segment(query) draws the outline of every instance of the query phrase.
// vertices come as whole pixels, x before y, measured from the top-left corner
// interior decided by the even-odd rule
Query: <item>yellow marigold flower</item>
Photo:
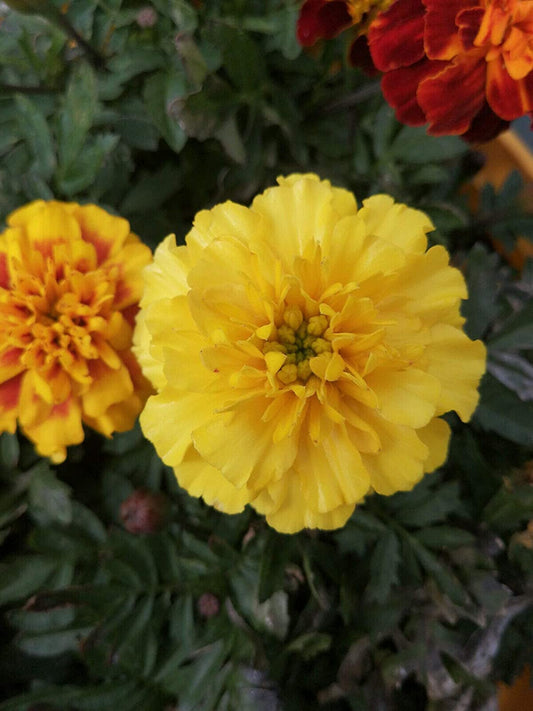
[[[8,226],[0,237],[0,431],[14,432],[18,422],[25,435],[34,442],[39,453],[58,463],[65,459],[67,445],[80,443],[84,437],[82,422],[109,437],[113,431],[124,431],[131,428],[151,389],[131,351],[134,322],[143,285],[141,271],[151,260],[151,252],[130,230],[129,222],[92,205],[37,200],[15,211],[7,219]]]
[[[448,265],[448,254],[441,245],[427,249],[426,233],[433,228],[428,216],[380,194],[367,199],[359,210],[352,194],[312,175],[292,175],[255,198],[250,208],[228,202],[199,213],[183,247],[170,235],[157,249],[153,265],[145,269],[145,289],[133,342],[141,364],[157,390],[141,413],[141,426],[166,464],[174,468],[180,486],[222,511],[237,512],[250,503],[278,532],[296,532],[304,527],[330,529],[343,526],[356,504],[371,491],[387,494],[408,489],[445,460],[450,431],[440,415],[454,409],[464,421],[470,418],[478,400],[477,386],[486,363],[483,343],[470,341],[461,328],[460,301],[467,296],[462,274]]]

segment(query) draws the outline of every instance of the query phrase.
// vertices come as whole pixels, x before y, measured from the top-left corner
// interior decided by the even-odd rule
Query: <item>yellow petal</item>
[[[221,404],[213,395],[208,394],[178,391],[167,387],[163,392],[149,398],[140,417],[141,426],[145,435],[154,445],[161,459],[168,465],[174,467],[180,463],[187,449],[191,443],[191,434],[192,430],[211,420],[217,407]]]
[[[266,514],[267,521],[277,532],[290,534],[295,533],[305,528],[319,528],[323,530],[331,530],[342,527],[355,509],[353,504],[343,505],[324,514],[302,505],[302,499],[301,476],[292,470],[283,479],[269,487],[251,502],[252,506],[260,513]]]
[[[366,378],[367,384],[373,389],[379,401],[378,410],[384,418],[394,423],[411,427],[416,429],[425,426],[431,419],[435,413],[441,390],[440,381],[435,377],[416,368],[412,367],[402,371],[383,368],[376,370]]]
[[[403,204],[394,202],[393,198],[387,195],[379,194],[365,200],[359,214],[365,221],[369,232],[401,248],[407,253],[423,253],[427,246],[426,234],[434,229],[432,222],[425,213],[408,207]]]
[[[448,447],[451,434],[451,430],[447,422],[440,418],[434,418],[423,428],[417,430],[417,434],[421,441],[428,447],[429,455],[425,463],[425,471],[429,473],[433,471],[444,464],[446,460],[448,452]]]
[[[34,442],[37,450],[43,456],[50,457],[54,463],[61,463],[66,458],[66,446],[82,443],[84,435],[81,419],[81,409],[78,400],[72,398],[59,405],[54,406],[42,423],[23,428],[25,435]]]
[[[252,400],[239,403],[232,412],[219,413],[203,426],[194,430],[192,434],[193,442],[200,455],[219,470],[232,483],[239,489],[248,483],[249,488],[256,488],[280,477],[288,470],[294,461],[298,450],[298,437],[296,432],[277,442],[273,442],[277,426],[275,421],[265,422],[261,419],[269,404],[268,398],[253,398]]]
[[[72,214],[80,223],[83,240],[93,245],[96,252],[98,264],[102,264],[108,258],[116,255],[121,249],[127,237],[130,233],[130,226],[128,221],[123,218],[113,215],[95,205],[87,205],[81,206],[77,205]]]
[[[476,408],[479,398],[478,388],[481,377],[485,370],[486,352],[485,347],[481,341],[471,341],[461,330],[445,324],[438,324],[431,329],[432,342],[426,347],[425,354],[428,361],[427,372],[433,375],[440,380],[442,388],[438,404],[437,414],[455,410],[464,422],[468,421]]]
[[[249,494],[246,488],[238,489],[234,486],[216,469],[204,461],[191,445],[180,464],[174,469],[178,483],[192,496],[202,497],[207,504],[213,506],[219,511],[230,514],[239,513],[250,500]]]
[[[408,427],[388,422],[372,411],[367,410],[365,418],[373,428],[378,435],[381,445],[380,451],[375,454],[362,454],[362,461],[370,476],[370,482],[373,489],[381,494],[389,495],[399,491],[410,490],[420,479],[424,472],[425,462],[429,455],[428,448],[417,435],[416,431]]]
[[[109,368],[101,361],[91,362],[89,370],[93,381],[88,390],[81,396],[83,411],[89,418],[99,418],[110,406],[123,400],[131,395],[133,391],[133,384],[127,368],[123,366],[116,369]]]

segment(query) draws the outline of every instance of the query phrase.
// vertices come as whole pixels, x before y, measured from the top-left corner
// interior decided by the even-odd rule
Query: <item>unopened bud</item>
[[[158,14],[151,6],[147,6],[140,9],[137,14],[136,19],[138,26],[144,29],[153,27],[156,23],[158,19]]]
[[[213,593],[206,592],[201,595],[197,602],[197,607],[199,615],[204,618],[208,619],[218,614],[220,607],[219,599]]]
[[[167,522],[169,510],[169,503],[167,498],[163,494],[151,492],[145,489],[138,489],[120,504],[120,517],[125,529],[133,534],[149,533],[153,533],[162,529]]]

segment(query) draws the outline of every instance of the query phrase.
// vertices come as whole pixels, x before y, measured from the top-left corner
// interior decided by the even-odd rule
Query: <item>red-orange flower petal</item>
[[[385,97],[396,110],[399,120],[412,125],[429,124],[428,132],[435,135],[458,134],[469,140],[488,140],[507,127],[508,122],[525,114],[533,115],[533,0],[402,0],[378,16],[370,26],[369,45],[374,64],[385,73],[381,83]]]
[[[487,63],[487,100],[493,111],[506,120],[510,121],[519,116],[533,111],[533,71],[523,79],[517,81],[512,79],[506,70],[501,57],[494,61]]]
[[[482,108],[485,102],[484,91],[486,67],[483,57],[472,53],[458,56],[454,62],[447,63],[443,70],[437,74],[428,77],[420,83],[417,94],[418,101],[429,123],[429,131],[434,135],[461,134],[468,130],[475,116]],[[453,101],[442,101],[443,96],[453,96]]]
[[[301,9],[297,24],[297,33],[298,41],[304,46],[312,46],[319,38],[331,39],[352,24],[352,18],[347,8],[347,3],[343,0],[306,0]]]
[[[461,53],[466,49],[463,36],[459,33],[456,19],[459,13],[466,8],[476,6],[476,0],[423,0],[426,9],[425,18],[424,45],[427,56],[431,59],[449,60]]]
[[[435,72],[437,67],[444,67],[444,62],[431,62],[427,60],[416,63],[410,67],[402,67],[386,73],[382,79],[382,90],[385,98],[390,105],[396,109],[398,120],[406,124],[414,126],[422,125],[427,122],[427,118],[418,101],[417,93],[420,83]]]
[[[369,45],[375,66],[382,71],[390,71],[400,67],[410,66],[424,57],[424,8],[420,0],[404,0],[396,2],[385,12],[380,13],[371,26],[369,34]]]

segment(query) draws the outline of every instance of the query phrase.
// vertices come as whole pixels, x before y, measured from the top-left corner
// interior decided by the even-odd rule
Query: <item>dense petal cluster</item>
[[[134,321],[142,288],[141,270],[151,261],[151,251],[130,231],[129,222],[92,205],[37,200],[15,211],[7,219],[8,226],[0,236],[0,431],[14,432],[18,422],[25,435],[34,442],[39,453],[59,463],[66,457],[66,446],[83,441],[83,422],[106,435],[131,428],[151,389],[131,351]]]
[[[171,235],[157,248],[153,264],[145,270],[145,289],[134,338],[137,356],[156,390],[141,415],[141,426],[166,464],[173,467],[180,485],[220,510],[232,513],[250,503],[277,531],[294,532],[306,527],[332,529],[343,525],[359,501],[372,490],[386,495],[409,488],[445,460],[450,431],[440,415],[452,410],[468,421],[478,401],[477,386],[485,364],[485,346],[465,336],[458,306],[467,293],[461,273],[448,265],[448,254],[441,245],[427,249],[426,233],[433,227],[425,214],[394,202],[388,195],[374,195],[358,207],[352,194],[312,175],[292,175],[255,198],[249,209],[229,201],[197,215],[183,247]]]
[[[385,12],[380,14],[372,24],[368,35],[371,55],[376,67],[383,72],[382,87],[385,98],[396,110],[399,120],[410,125],[429,124],[428,132],[434,135],[457,134],[470,140],[483,141],[494,137],[514,119],[533,112],[533,0],[398,0]]]

